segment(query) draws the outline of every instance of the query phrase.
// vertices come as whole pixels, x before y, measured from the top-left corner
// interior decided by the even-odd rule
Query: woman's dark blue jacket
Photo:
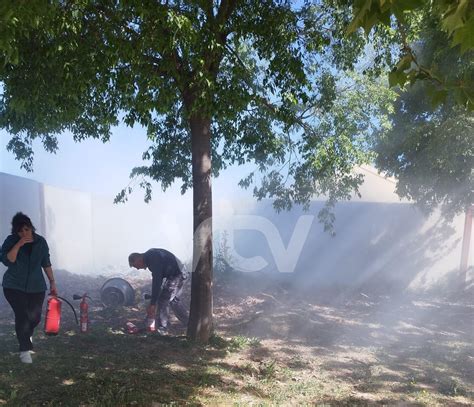
[[[7,288],[14,289],[29,293],[33,293],[46,291],[47,288],[42,268],[51,266],[48,244],[44,238],[34,232],[34,242],[23,245],[19,250],[16,261],[12,263],[7,257],[8,253],[12,248],[21,238],[17,235],[9,235],[2,245],[0,253],[1,261],[8,268],[3,276],[2,287]]]

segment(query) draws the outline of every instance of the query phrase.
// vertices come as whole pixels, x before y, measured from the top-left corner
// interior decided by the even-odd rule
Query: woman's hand
[[[26,234],[26,235],[21,236],[19,241],[15,244],[7,254],[7,258],[11,263],[15,263],[17,258],[18,253],[21,247],[28,243],[32,243],[33,242],[33,238],[31,234]]]
[[[58,294],[56,286],[55,281],[51,281],[53,282],[50,282],[50,295],[55,296],[59,295]]]
[[[17,244],[19,248],[28,243],[32,243],[33,241],[33,237],[31,236],[24,236],[20,238],[20,239],[17,243]]]

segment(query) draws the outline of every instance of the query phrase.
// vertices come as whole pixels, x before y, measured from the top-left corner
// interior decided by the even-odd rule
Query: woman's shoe
[[[32,359],[31,355],[29,351],[23,351],[21,352],[20,353],[20,359],[22,363],[30,364],[32,363]]]
[[[30,355],[31,354],[35,354],[35,352],[32,348],[31,350],[29,350]],[[30,338],[31,343],[33,344],[32,335]]]

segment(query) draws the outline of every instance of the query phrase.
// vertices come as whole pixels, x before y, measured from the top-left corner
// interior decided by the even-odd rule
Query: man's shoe
[[[156,331],[160,336],[167,336],[168,334],[167,329],[163,327],[158,327]]]
[[[20,353],[20,359],[22,363],[31,364],[32,362],[32,358],[30,352],[31,351],[23,351],[21,352]]]

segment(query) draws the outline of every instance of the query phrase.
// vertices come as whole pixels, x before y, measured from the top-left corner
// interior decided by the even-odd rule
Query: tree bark
[[[193,116],[190,119],[192,145],[193,204],[194,211],[193,260],[190,316],[187,333],[189,339],[202,343],[207,343],[212,333],[213,321],[213,310],[212,287],[213,274],[212,265],[212,199],[211,176],[211,144],[210,119]]]

